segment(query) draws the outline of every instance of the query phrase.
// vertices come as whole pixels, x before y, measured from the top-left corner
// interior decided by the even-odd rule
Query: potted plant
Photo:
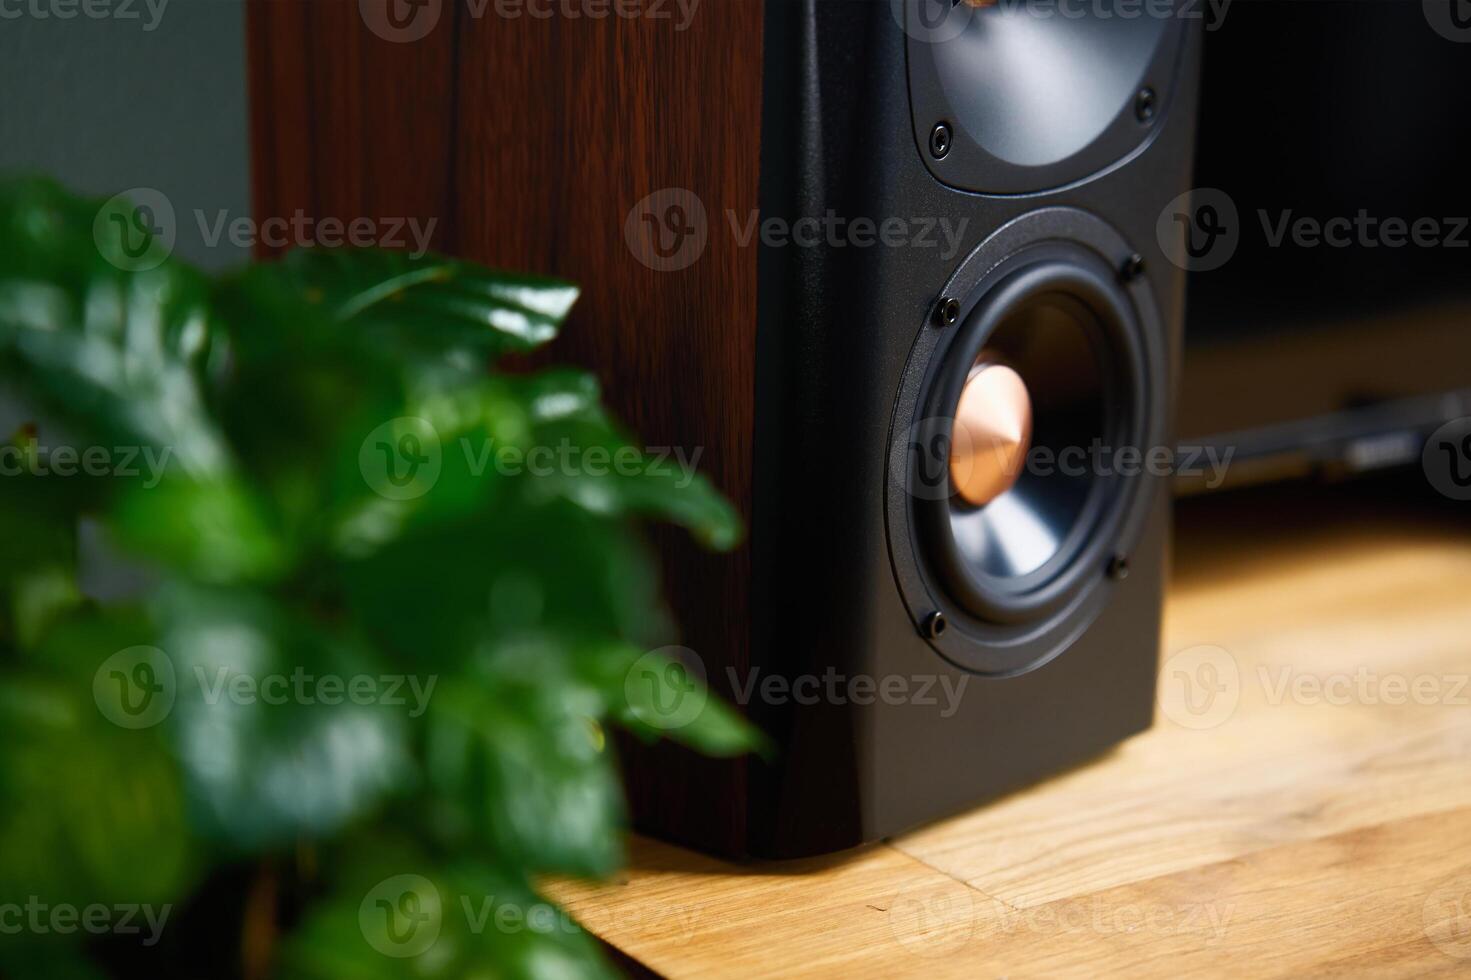
[[[757,736],[716,700],[672,728],[656,715],[692,683],[656,648],[673,635],[633,519],[673,520],[716,549],[738,542],[738,519],[711,486],[649,464],[601,407],[597,382],[579,370],[497,371],[496,360],[550,341],[578,295],[570,283],[500,273],[434,255],[309,250],[212,278],[166,255],[157,241],[131,240],[128,207],[79,199],[43,179],[0,183],[0,381],[32,414],[12,433],[0,433],[0,534],[7,545],[0,575],[0,897],[28,922],[0,943],[0,973],[84,977],[95,973],[332,977],[596,976],[608,972],[594,942],[536,894],[541,874],[605,876],[620,865],[624,805],[606,726],[678,739],[711,754],[746,752]],[[594,448],[628,467],[512,465],[536,447]],[[127,555],[128,575],[99,575],[97,555]]]

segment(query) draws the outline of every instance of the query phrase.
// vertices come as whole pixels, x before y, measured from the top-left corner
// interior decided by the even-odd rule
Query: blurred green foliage
[[[624,807],[604,722],[726,755],[753,748],[758,736],[716,700],[674,728],[648,713],[666,692],[626,683],[635,664],[669,666],[648,650],[671,637],[650,561],[629,519],[674,520],[717,549],[738,541],[736,515],[708,484],[659,467],[564,467],[545,474],[490,464],[490,453],[547,446],[636,452],[601,406],[597,381],[580,371],[496,374],[495,359],[551,340],[578,295],[571,284],[499,273],[433,255],[305,251],[213,279],[168,257],[156,240],[130,248],[128,205],[78,199],[46,180],[0,181],[0,385],[36,413],[35,423],[0,436],[8,463],[0,480],[0,905],[165,904],[189,909],[189,927],[239,944],[214,952],[231,965],[172,964],[183,973],[333,977],[599,976],[608,972],[593,942],[535,893],[539,874],[606,875],[619,866]],[[36,928],[0,935],[0,971],[23,976],[112,973],[112,949],[84,929]],[[101,601],[79,584],[80,529],[87,526],[143,573],[147,587]],[[277,882],[243,904],[205,899],[211,880],[245,867],[243,881]],[[373,696],[346,696],[346,685],[372,681]],[[217,904],[242,920],[212,923]],[[96,467],[63,464],[91,450]]]

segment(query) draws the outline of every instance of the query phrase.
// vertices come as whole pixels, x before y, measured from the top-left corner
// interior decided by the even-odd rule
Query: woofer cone
[[[1006,624],[1026,622],[1058,609],[1103,568],[1112,552],[1113,530],[1140,480],[1119,473],[1115,455],[1122,447],[1143,447],[1145,404],[1144,364],[1136,316],[1108,266],[1081,258],[1047,258],[1021,266],[966,301],[959,333],[931,382],[927,414],[941,428],[934,445],[975,452],[965,444],[967,422],[955,428],[957,410],[980,369],[1001,365],[1021,379],[1029,404],[1029,445],[995,495],[959,492],[969,488],[951,485],[952,493],[916,502],[925,544],[944,587],[959,604],[983,620]],[[1016,426],[1003,418],[995,424],[1004,431]]]

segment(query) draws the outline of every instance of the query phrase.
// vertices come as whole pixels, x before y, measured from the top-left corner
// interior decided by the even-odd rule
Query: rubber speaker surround
[[[937,485],[933,474],[945,472],[946,435],[963,382],[976,356],[1031,307],[1057,304],[1070,309],[1096,352],[1101,413],[1096,426],[1098,441],[1112,449],[1163,445],[1163,396],[1166,377],[1160,320],[1147,281],[1120,282],[1117,271],[1132,252],[1118,233],[1095,216],[1075,209],[1052,208],[1026,214],[1005,226],[967,257],[940,295],[961,300],[958,326],[942,328],[934,319],[920,327],[901,384],[891,430],[886,493],[889,546],[897,582],[915,626],[939,653],[956,665],[978,673],[1004,675],[1035,668],[1063,651],[1095,619],[1115,584],[1105,572],[1114,555],[1129,553],[1158,487],[1145,473],[1092,475],[1087,490],[1049,556],[1021,574],[997,575],[978,565],[957,539],[956,522],[971,519],[952,495],[947,476]],[[1058,474],[1036,476],[1028,471],[1008,495],[1028,482],[1043,488]],[[936,612],[944,615],[947,629],[938,637],[926,626]]]

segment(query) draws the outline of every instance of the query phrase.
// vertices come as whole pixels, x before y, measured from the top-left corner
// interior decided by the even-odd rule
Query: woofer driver
[[[978,249],[957,271],[944,295],[960,300],[960,315],[954,326],[925,325],[911,355],[890,451],[890,537],[901,588],[917,626],[946,658],[983,673],[1010,673],[1034,667],[1060,652],[1106,602],[1109,566],[1125,562],[1140,516],[1154,489],[1143,464],[1150,446],[1162,445],[1163,360],[1158,339],[1158,319],[1146,282],[1125,282],[1118,271],[1131,253],[1118,235],[1096,218],[1070,209],[1054,209],[1020,218]],[[1046,230],[1065,227],[1070,235],[1051,237]]]

